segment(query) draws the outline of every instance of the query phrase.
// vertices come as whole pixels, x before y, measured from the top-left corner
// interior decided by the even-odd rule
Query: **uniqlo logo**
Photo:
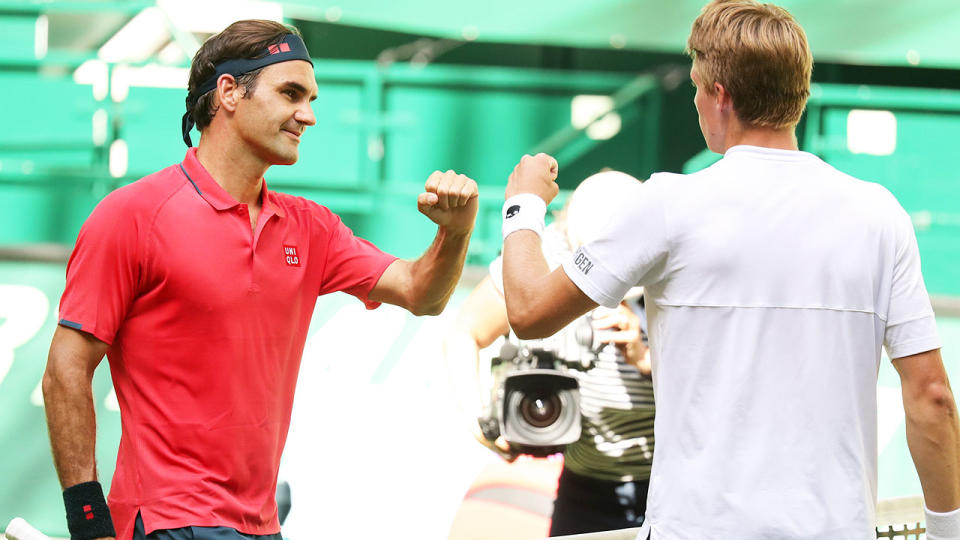
[[[284,253],[285,261],[288,266],[300,267],[300,260],[298,255],[296,246],[284,245],[283,248]]]
[[[285,43],[279,43],[281,44],[276,44],[268,46],[268,51],[270,55],[277,54],[283,52],[290,52],[290,48],[289,44]]]

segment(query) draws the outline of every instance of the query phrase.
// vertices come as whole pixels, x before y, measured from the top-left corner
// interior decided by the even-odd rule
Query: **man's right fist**
[[[555,181],[558,174],[558,163],[554,158],[544,153],[540,153],[535,156],[525,155],[510,174],[505,194],[506,199],[522,193],[532,193],[542,198],[548,205],[558,193],[559,188]]]

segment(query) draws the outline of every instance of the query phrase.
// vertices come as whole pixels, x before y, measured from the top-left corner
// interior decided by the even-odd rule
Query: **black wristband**
[[[65,489],[63,493],[67,522],[71,540],[89,540],[104,537],[115,537],[116,534],[109,508],[105,500],[102,488],[99,482],[92,481],[78,484]]]

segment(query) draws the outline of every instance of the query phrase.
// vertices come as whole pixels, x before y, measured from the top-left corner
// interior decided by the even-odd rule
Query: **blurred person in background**
[[[597,308],[593,321],[596,330],[608,330],[604,337],[620,349],[619,355],[601,355],[587,370],[571,369],[566,372],[577,377],[581,399],[581,435],[578,441],[566,446],[550,527],[550,536],[584,533],[634,527],[642,525],[654,444],[653,434],[654,406],[649,360],[642,332],[645,322],[640,304],[642,297],[630,302],[639,315],[624,301],[614,310]],[[464,302],[444,343],[445,357],[474,438],[510,462],[519,455],[502,436],[490,441],[479,427],[478,418],[488,416],[491,405],[490,362],[478,352],[509,332],[502,282],[502,260],[498,258],[490,264],[489,271]],[[553,223],[545,228],[542,245],[543,255],[551,266],[556,267],[578,247],[596,236],[603,227],[609,208],[640,181],[622,172],[606,171],[588,177],[575,190]]]
[[[308,200],[268,190],[263,178],[270,166],[295,164],[303,131],[316,122],[310,102],[318,96],[312,61],[296,29],[270,21],[238,21],[205,42],[193,59],[182,129],[187,147],[194,122],[201,132],[199,144],[181,162],[112,192],[97,206],[82,228],[67,267],[66,287],[60,303],[60,323],[53,338],[42,386],[55,465],[61,482],[71,539],[280,539],[275,491],[279,461],[286,438],[301,355],[317,295],[346,291],[372,309],[387,301],[418,315],[440,313],[459,279],[478,207],[475,181],[451,171],[432,173],[417,201],[420,211],[439,226],[433,243],[416,261],[399,260],[354,235],[331,210]],[[95,456],[96,430],[91,388],[93,372],[106,353],[121,410],[122,433],[108,507],[97,479]]]
[[[900,376],[908,444],[924,492],[927,539],[960,539],[960,433],[956,404],[942,361],[934,313],[922,277],[917,243],[910,217],[886,188],[845,175],[811,154],[799,151],[795,131],[809,94],[812,58],[803,29],[785,9],[748,0],[711,1],[694,23],[688,41],[700,126],[708,147],[724,157],[714,165],[690,175],[656,174],[610,209],[611,225],[552,271],[541,254],[544,209],[557,193],[558,162],[545,154],[523,157],[509,178],[504,209],[504,286],[509,324],[522,340],[547,336],[598,305],[615,307],[631,287],[644,286],[657,410],[656,439],[646,518],[638,539],[875,539],[877,492],[877,374],[883,346]]]

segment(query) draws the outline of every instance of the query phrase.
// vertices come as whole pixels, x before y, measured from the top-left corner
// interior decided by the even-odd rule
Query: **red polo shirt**
[[[119,539],[131,539],[135,516],[139,510],[147,531],[188,526],[228,526],[249,534],[269,534],[279,532],[275,488],[279,462],[287,434],[300,360],[317,295],[342,290],[359,298],[371,309],[379,305],[366,297],[393,258],[357,237],[330,210],[306,199],[269,191],[262,185],[263,209],[252,232],[246,205],[237,202],[219,186],[198,161],[192,148],[184,161],[110,193],[96,208],[83,226],[68,264],[66,287],[60,305],[60,324],[87,332],[110,345],[108,359],[121,411],[122,435],[109,500]]]

